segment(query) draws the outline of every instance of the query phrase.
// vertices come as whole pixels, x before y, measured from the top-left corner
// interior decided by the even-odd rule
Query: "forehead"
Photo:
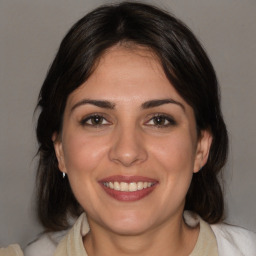
[[[167,78],[157,57],[152,51],[144,47],[114,46],[106,51],[99,60],[91,76],[77,89],[70,94],[68,102],[72,102],[81,99],[81,97],[91,97],[101,99],[105,99],[117,101],[120,100],[123,102],[137,99],[140,100],[154,98],[163,98],[170,97],[177,100],[184,101],[176,91],[170,82]]]

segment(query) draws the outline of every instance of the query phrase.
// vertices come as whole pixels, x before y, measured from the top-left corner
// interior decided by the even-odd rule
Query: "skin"
[[[157,58],[149,50],[137,47],[116,46],[109,49],[101,58],[94,72],[85,83],[69,95],[64,113],[62,134],[53,134],[55,149],[61,171],[67,173],[74,195],[86,212],[91,230],[84,238],[84,245],[89,255],[158,255],[160,250],[162,255],[188,255],[194,248],[199,232],[199,228],[190,229],[184,222],[182,217],[186,194],[192,178],[193,173],[197,172],[206,163],[211,143],[211,134],[205,130],[198,136],[193,110],[176,91],[167,79]],[[119,201],[108,195],[99,183],[100,180],[113,175],[148,177],[157,181],[155,188],[150,194],[139,200],[128,202]],[[170,98],[173,102],[145,108],[145,102]],[[85,100],[109,101],[111,108],[100,106],[86,102]],[[89,118],[93,115],[97,115],[101,118],[96,117]]]

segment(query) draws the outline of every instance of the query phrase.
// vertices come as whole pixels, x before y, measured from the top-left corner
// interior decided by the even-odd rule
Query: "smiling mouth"
[[[112,189],[116,191],[131,192],[133,192],[149,188],[153,186],[155,184],[152,182],[133,182],[127,183],[129,182],[121,182],[116,181],[112,182],[104,182],[103,185],[108,188]]]
[[[125,176],[113,176],[107,178],[100,181],[99,182],[103,189],[108,195],[117,200],[122,201],[134,201],[139,200],[147,196],[155,189],[157,184],[159,182],[155,180],[150,178],[137,176],[131,176],[133,177]]]

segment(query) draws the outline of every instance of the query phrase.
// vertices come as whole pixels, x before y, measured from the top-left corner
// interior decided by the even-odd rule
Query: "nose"
[[[112,138],[112,146],[109,152],[109,156],[110,160],[120,164],[126,167],[132,166],[143,162],[147,159],[147,153],[145,145],[145,140],[137,127],[125,127],[121,128],[121,126],[114,134]]]

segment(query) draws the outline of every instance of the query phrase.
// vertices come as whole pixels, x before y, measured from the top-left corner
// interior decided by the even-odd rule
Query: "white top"
[[[198,240],[193,251],[189,256],[194,256],[205,255],[209,256],[213,255],[226,256],[256,256],[256,234],[243,228],[238,227],[225,224],[221,224],[209,225],[196,215],[189,212],[184,212],[184,219],[189,226],[196,226],[199,222],[200,226],[200,231]],[[28,246],[25,251],[25,256],[63,256],[64,250],[66,255],[87,256],[86,252],[83,246],[82,238],[89,230],[85,214],[82,214],[79,218],[71,230],[44,234],[37,240]],[[202,254],[206,250],[210,250],[211,253]],[[79,235],[80,239],[77,239]],[[206,245],[208,246],[201,246]]]
[[[11,244],[13,245],[10,245],[6,248],[0,248],[0,256],[23,256],[23,254],[19,245],[15,244]]]

